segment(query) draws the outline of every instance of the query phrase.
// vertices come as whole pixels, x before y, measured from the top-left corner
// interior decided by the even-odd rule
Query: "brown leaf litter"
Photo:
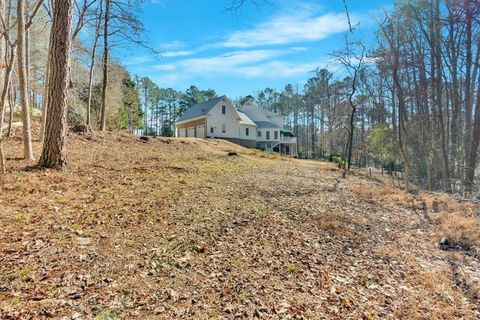
[[[474,319],[479,317],[479,304],[475,289],[478,284],[478,258],[461,250],[441,250],[438,243],[445,234],[429,208],[422,208],[421,199],[413,206],[380,197],[383,186],[355,177],[339,181],[340,172],[335,171],[326,163],[288,159],[254,150],[248,150],[220,140],[153,138],[146,140],[120,133],[69,135],[69,170],[64,172],[48,170],[21,170],[29,164],[22,160],[9,161],[9,173],[1,177],[0,216],[0,319],[233,319]],[[13,157],[21,154],[21,142],[14,139],[6,142],[7,154]],[[364,192],[380,189],[377,195]]]

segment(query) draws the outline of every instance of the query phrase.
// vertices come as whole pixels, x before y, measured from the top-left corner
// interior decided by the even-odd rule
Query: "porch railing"
[[[285,136],[281,136],[280,138],[280,142],[283,143],[297,143],[297,137],[291,137]]]

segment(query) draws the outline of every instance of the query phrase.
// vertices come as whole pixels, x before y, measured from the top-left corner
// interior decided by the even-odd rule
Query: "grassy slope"
[[[1,177],[0,214],[0,318],[76,317],[106,319],[148,319],[241,317],[286,318],[293,317],[338,319],[379,318],[472,319],[478,316],[478,300],[473,291],[475,274],[470,271],[467,284],[464,269],[476,269],[476,259],[460,253],[449,253],[438,249],[439,235],[429,216],[400,203],[384,200],[381,186],[355,177],[340,181],[338,172],[326,164],[280,158],[256,151],[244,149],[223,141],[153,139],[146,143],[126,134],[96,134],[92,136],[72,135],[69,141],[70,168],[67,172],[19,170],[27,164],[20,160],[8,161],[11,172]],[[21,153],[20,141],[8,141],[8,154],[17,155]],[[240,156],[227,157],[227,150],[236,149]]]

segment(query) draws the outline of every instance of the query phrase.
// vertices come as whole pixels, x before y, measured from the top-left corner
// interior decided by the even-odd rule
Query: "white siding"
[[[257,132],[260,131],[261,133],[261,137],[256,136],[257,141],[269,141],[270,142],[275,141],[279,141],[280,139],[280,128],[257,128]],[[270,133],[270,139],[268,140],[266,138],[266,132],[269,131]],[[277,131],[278,133],[277,139],[275,139],[275,137],[274,132]]]
[[[178,137],[185,137],[186,135],[186,129],[184,128],[180,129],[178,131]]]
[[[207,132],[210,137],[229,138],[239,138],[239,129],[240,127],[239,122],[240,118],[237,113],[235,109],[229,101],[220,100],[215,107],[210,110],[208,114],[207,125]],[[222,115],[222,108],[223,104],[226,108],[226,113]],[[225,133],[222,132],[222,126],[225,125]],[[210,131],[213,126],[214,130],[214,134],[211,134]]]
[[[256,130],[256,126],[254,125],[240,124],[240,129],[239,127],[240,132],[239,135],[240,139],[251,140],[256,140],[256,134],[257,136]],[[246,132],[246,128],[250,129],[249,130],[249,134],[247,137]]]
[[[193,125],[192,127],[188,127],[187,132],[187,137],[195,137],[195,128]]]

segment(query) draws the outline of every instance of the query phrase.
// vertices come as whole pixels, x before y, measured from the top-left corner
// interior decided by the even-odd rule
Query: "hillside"
[[[207,319],[211,318],[316,319],[449,319],[456,318],[473,319],[479,317],[478,284],[480,265],[476,248],[479,239],[476,219],[466,217],[474,208],[443,195],[408,195],[397,189],[369,181],[357,174],[342,180],[338,171],[328,163],[289,159],[239,147],[224,141],[157,138],[144,141],[127,134],[96,134],[90,135],[70,134],[68,149],[70,168],[65,172],[24,168],[29,164],[14,158],[22,152],[19,138],[5,142],[10,173],[0,177],[0,319],[40,319],[45,318],[80,319]],[[236,150],[238,156],[227,156],[229,150]]]

